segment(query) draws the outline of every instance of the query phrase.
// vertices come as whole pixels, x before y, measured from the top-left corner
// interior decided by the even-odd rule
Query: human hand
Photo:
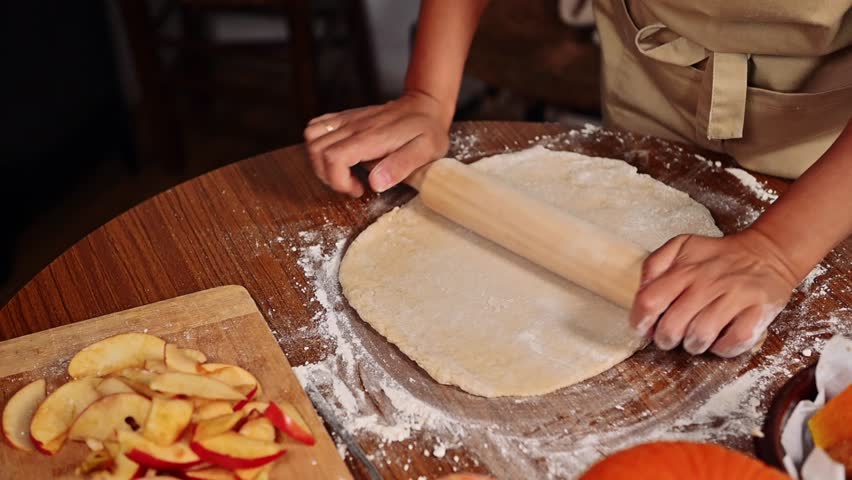
[[[427,94],[419,92],[407,92],[400,98],[379,106],[371,106],[322,115],[310,121],[304,132],[307,150],[315,173],[327,185],[336,191],[358,197],[364,193],[364,187],[349,169],[361,162],[382,159],[369,175],[369,182],[372,189],[378,192],[384,191],[402,181],[415,169],[446,154],[449,144],[448,134],[452,115],[452,107],[448,108]]]
[[[708,350],[724,358],[734,357],[751,349],[787,303],[798,281],[770,237],[756,230],[750,229],[721,239],[689,235],[675,237],[649,256],[643,264],[642,285],[634,301],[630,317],[631,326],[642,336],[652,336],[656,345],[663,350],[670,350],[682,343],[686,352],[700,354]]]

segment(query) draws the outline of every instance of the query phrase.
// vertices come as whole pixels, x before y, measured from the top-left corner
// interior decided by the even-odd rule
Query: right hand
[[[449,147],[448,133],[451,122],[452,112],[431,96],[420,92],[406,92],[402,97],[379,106],[371,106],[322,115],[310,121],[304,132],[307,149],[314,171],[321,181],[336,191],[358,197],[364,194],[364,187],[349,169],[362,161],[382,160],[369,174],[369,184],[374,191],[382,192],[404,180],[415,169],[444,155]]]

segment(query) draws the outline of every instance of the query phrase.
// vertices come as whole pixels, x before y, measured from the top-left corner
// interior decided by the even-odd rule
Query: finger
[[[395,151],[419,135],[424,131],[424,125],[420,118],[410,117],[389,125],[383,128],[373,128],[362,131],[336,143],[325,150],[325,158],[351,166],[361,161],[380,159]],[[329,173],[330,178],[335,174]],[[329,170],[328,164],[325,169]]]
[[[644,336],[663,313],[687,288],[694,280],[694,267],[686,267],[667,272],[639,290],[635,298],[629,321],[631,325],[638,334]]]
[[[434,145],[421,135],[413,139],[402,147],[390,154],[373,169],[368,177],[371,188],[378,192],[384,191],[402,181],[417,168],[433,160]]]
[[[325,150],[332,145],[346,138],[351,135],[351,131],[345,127],[335,131],[321,137],[314,141],[308,143],[306,146],[312,165],[316,174],[326,185],[330,185],[329,175],[327,171],[325,154]]]
[[[313,125],[318,123],[322,123],[334,117],[339,116],[351,116],[359,114],[359,113],[373,109],[380,108],[380,106],[367,106],[365,107],[361,107],[350,109],[345,110],[340,112],[332,112],[321,115],[312,119],[308,123],[308,125]]]
[[[345,120],[343,116],[339,114],[330,115],[325,121],[310,124],[304,129],[303,134],[304,137],[307,142],[311,142],[337,130],[343,125]]]
[[[654,335],[654,342],[660,350],[671,350],[678,346],[684,339],[688,326],[693,319],[718,296],[712,291],[692,284],[678,297],[665,312],[657,323]]]
[[[360,159],[358,157],[352,156],[330,147],[323,153],[324,159],[324,166],[329,186],[336,191],[349,194],[353,196],[361,196],[364,192],[363,187],[360,182],[352,172],[351,167],[359,163]]]
[[[312,141],[330,133],[339,130],[345,126],[352,126],[352,134],[365,128],[369,128],[371,124],[367,124],[360,126],[356,125],[369,117],[377,116],[377,112],[381,111],[381,107],[377,106],[370,106],[347,110],[342,112],[325,114],[310,121],[303,132],[306,141]]]
[[[683,343],[686,351],[691,354],[698,355],[707,351],[723,330],[744,308],[737,295],[728,293],[717,298],[694,317],[687,327]]]
[[[711,352],[723,358],[732,358],[748,351],[760,340],[764,332],[782,309],[774,306],[753,306],[744,310],[733,320],[725,333],[711,346]]]
[[[680,252],[683,246],[688,239],[690,235],[679,235],[669,240],[662,246],[648,256],[643,263],[641,283],[643,286],[657,278],[670,268]]]

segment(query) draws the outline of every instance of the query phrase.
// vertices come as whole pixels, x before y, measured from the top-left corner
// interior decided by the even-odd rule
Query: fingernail
[[[653,324],[657,316],[649,315],[642,318],[639,322],[635,328],[635,332],[640,336],[643,337],[647,336],[648,331]]]
[[[655,336],[655,343],[658,348],[666,351],[671,350],[675,348],[679,342],[671,338]]]
[[[684,349],[689,353],[693,355],[699,355],[704,353],[710,346],[712,342],[698,337],[692,337],[688,336],[684,341]]]
[[[373,188],[378,192],[382,192],[386,190],[390,187],[391,180],[390,175],[385,169],[381,167],[377,167],[372,173],[373,184]]]

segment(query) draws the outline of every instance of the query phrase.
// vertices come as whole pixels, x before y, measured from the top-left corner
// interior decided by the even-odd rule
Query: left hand
[[[675,237],[649,256],[643,264],[642,285],[635,299],[630,316],[630,324],[640,335],[653,337],[655,343],[661,350],[671,350],[682,343],[687,352],[698,355],[708,350],[724,358],[734,357],[752,349],[769,325],[788,302],[798,280],[769,237],[760,232],[748,229],[737,234],[722,238],[683,235]]]

